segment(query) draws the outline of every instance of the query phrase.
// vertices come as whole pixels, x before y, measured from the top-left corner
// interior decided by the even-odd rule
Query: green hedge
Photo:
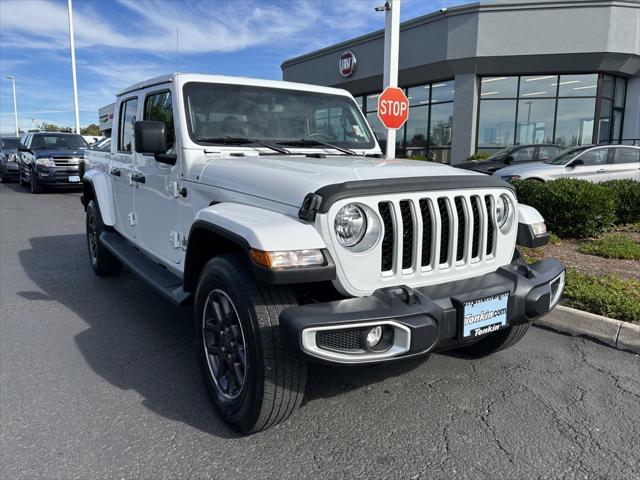
[[[582,180],[564,178],[543,183],[535,180],[524,180],[513,182],[520,202],[536,208],[544,218],[548,228],[559,236],[565,238],[569,237],[578,238],[595,236],[603,232],[615,223],[618,197],[612,188]]]
[[[615,213],[619,224],[628,224],[640,222],[640,182],[629,179],[625,180],[615,180],[603,183],[602,185],[612,190],[616,196],[616,206]]]
[[[469,160],[481,160],[489,158],[492,154],[488,152],[477,152],[466,159]]]

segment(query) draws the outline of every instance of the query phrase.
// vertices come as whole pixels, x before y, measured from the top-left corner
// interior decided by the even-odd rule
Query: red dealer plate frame
[[[402,127],[408,119],[409,115],[409,101],[402,89],[397,87],[387,87],[378,98],[378,105],[377,115],[384,127],[388,129],[396,130]],[[384,103],[390,101],[399,104],[405,105],[397,107],[394,105],[389,105]],[[387,109],[391,110],[390,114],[385,113]]]

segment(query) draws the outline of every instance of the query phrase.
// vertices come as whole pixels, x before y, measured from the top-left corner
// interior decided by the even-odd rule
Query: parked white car
[[[564,284],[564,266],[551,258],[527,266],[515,248],[516,244],[534,247],[547,243],[549,235],[538,211],[518,203],[511,185],[495,177],[428,162],[383,159],[372,131],[352,96],[344,90],[285,82],[203,75],[179,74],[151,79],[128,88],[117,95],[110,152],[87,149],[82,201],[86,211],[87,241],[90,263],[97,275],[115,275],[124,264],[175,305],[193,304],[196,352],[204,382],[221,416],[240,432],[253,432],[284,421],[300,404],[305,389],[308,361],[339,365],[381,363],[447,349],[462,349],[470,355],[486,355],[517,343],[534,319],[551,311],[560,298]]]
[[[566,177],[587,180],[593,182],[602,182],[620,179],[631,179],[640,181],[640,147],[623,145],[605,145],[598,146],[589,145],[569,148],[544,162],[538,162],[521,165],[513,165],[498,170],[492,174],[508,181],[527,179],[545,181]]]

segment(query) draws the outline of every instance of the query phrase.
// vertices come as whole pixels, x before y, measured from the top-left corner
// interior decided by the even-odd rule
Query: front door
[[[569,166],[565,169],[568,176],[575,178],[587,180],[593,182],[603,182],[609,180],[610,176],[610,170],[611,166],[608,162],[609,151],[610,149],[605,147],[588,150],[576,158],[582,160],[582,164],[573,166]]]
[[[136,163],[138,178],[144,178],[144,183],[138,182],[134,190],[136,210],[138,216],[140,241],[144,248],[159,259],[178,264],[182,257],[182,242],[183,234],[179,230],[179,199],[180,161],[173,165],[157,162],[153,155],[137,154]],[[170,90],[162,89],[146,92],[143,108],[143,120],[163,121],[166,124],[169,144],[167,153],[175,154],[176,150],[173,115],[172,96]]]
[[[117,215],[117,230],[123,235],[132,239],[136,237],[137,225],[137,219],[134,207],[133,184],[130,177],[134,172],[134,124],[138,115],[137,111],[138,105],[137,97],[122,100],[120,104],[117,141],[114,149],[114,153],[109,172],[111,177]]]

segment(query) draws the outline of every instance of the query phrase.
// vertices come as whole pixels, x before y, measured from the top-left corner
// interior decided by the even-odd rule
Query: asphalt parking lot
[[[15,184],[0,185],[0,402],[2,473],[3,479],[140,478],[511,478],[639,478],[640,470],[640,357],[588,341],[534,328],[516,348],[476,361],[445,354],[385,366],[343,369],[312,367],[304,405],[289,421],[266,432],[243,438],[228,429],[211,409],[192,355],[189,312],[175,309],[128,272],[111,279],[95,278],[88,263],[84,235],[84,216],[77,192],[32,195]]]

